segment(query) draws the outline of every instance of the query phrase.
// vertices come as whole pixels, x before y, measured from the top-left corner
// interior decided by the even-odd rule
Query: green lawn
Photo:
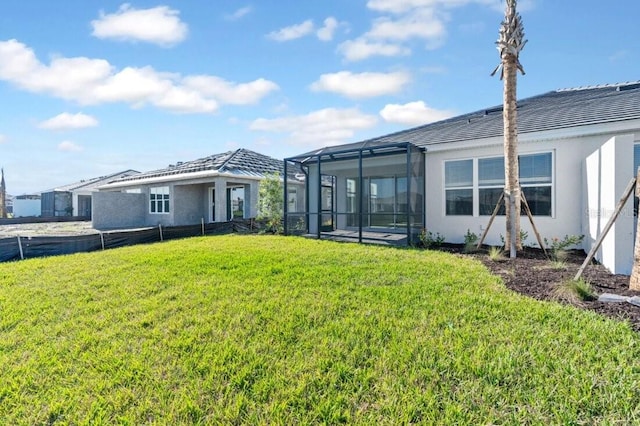
[[[320,423],[399,424],[609,424],[640,423],[640,337],[627,325],[557,304],[536,302],[510,292],[479,263],[446,254],[281,237],[232,235],[189,239],[92,253],[0,264],[0,424],[316,424]]]

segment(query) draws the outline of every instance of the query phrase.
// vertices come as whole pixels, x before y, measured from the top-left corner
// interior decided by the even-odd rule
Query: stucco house
[[[40,194],[41,210],[36,216],[48,217],[73,216],[91,218],[92,214],[92,193],[97,192],[97,188],[119,178],[131,176],[140,172],[130,169],[127,170],[97,177],[86,179],[44,191]]]
[[[40,194],[25,194],[14,197],[13,216],[17,218],[20,217],[35,217],[40,216],[41,212],[41,198]]]
[[[404,242],[415,241],[422,228],[443,234],[448,242],[461,243],[467,230],[479,235],[483,232],[504,186],[502,105],[356,143],[324,148],[285,159],[286,167],[301,166],[309,178],[305,213],[286,212],[287,232],[291,232],[291,224],[304,219],[307,232],[322,237],[331,233],[350,233],[360,242],[374,233],[402,237]],[[549,238],[571,235],[585,235],[582,249],[589,250],[601,232],[640,163],[640,82],[633,82],[553,91],[518,101],[520,182],[542,236]],[[629,274],[632,266],[635,224],[634,203],[630,200],[606,238],[596,258],[615,273]],[[501,245],[501,236],[505,231],[504,216],[498,216],[487,238],[487,244]],[[529,242],[534,242],[532,229],[524,216],[521,227],[531,236]]]
[[[191,161],[177,163],[165,168],[123,178],[101,187],[93,198],[94,204],[93,227],[97,229],[131,228],[153,226],[177,226],[229,221],[238,218],[252,218],[257,216],[259,184],[266,176],[277,173],[284,177],[284,161],[245,149],[238,149]],[[297,184],[296,172],[290,169],[290,179],[291,208],[295,210],[304,197],[303,186]]]

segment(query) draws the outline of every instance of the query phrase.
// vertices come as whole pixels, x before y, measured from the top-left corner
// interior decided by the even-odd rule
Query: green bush
[[[465,235],[464,236],[464,250],[466,253],[470,253],[476,251],[477,249],[477,244],[479,240],[479,239],[478,235],[472,232],[468,229]]]
[[[283,233],[283,214],[284,192],[282,181],[279,174],[275,173],[267,176],[259,183],[258,215],[257,219],[266,220],[266,231],[271,233],[278,234]]]
[[[566,260],[567,254],[567,250],[571,247],[575,246],[581,243],[584,239],[584,235],[567,235],[562,239],[555,237],[550,239],[544,238],[545,245],[549,250],[551,254],[552,260],[557,261],[562,261]]]
[[[441,246],[445,241],[445,237],[437,232],[435,234],[425,228],[423,228],[419,236],[420,242],[423,248],[433,248]]]

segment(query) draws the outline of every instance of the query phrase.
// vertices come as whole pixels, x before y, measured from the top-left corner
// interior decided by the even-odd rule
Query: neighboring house
[[[100,192],[94,195],[94,205],[93,228],[100,229],[129,228],[161,225],[166,226],[176,226],[215,222],[224,222],[239,218],[256,218],[257,210],[259,182],[268,175],[277,173],[284,177],[283,161],[245,149],[239,149],[187,162],[179,162],[164,169],[152,171],[121,179],[99,188]],[[303,186],[295,183],[296,179],[295,175],[290,175],[292,193],[295,198],[290,201],[297,204],[297,198],[304,199]]]
[[[97,192],[97,187],[104,185],[120,178],[136,175],[140,172],[133,170],[127,170],[117,173],[84,180],[45,191],[41,193],[41,211],[40,215],[44,217],[73,216],[91,218],[92,214],[92,194]]]
[[[307,210],[303,214],[286,212],[287,224],[302,219],[307,221],[307,231],[322,237],[324,231],[350,230],[362,241],[362,232],[403,233],[408,241],[415,241],[422,228],[444,235],[449,242],[462,243],[467,231],[480,235],[485,228],[504,186],[502,106],[499,106],[357,143],[321,149],[286,159],[286,164],[301,166],[309,176]],[[583,249],[589,250],[605,225],[640,163],[640,82],[553,91],[518,101],[520,183],[533,213],[536,225],[544,238],[562,238],[566,235],[585,235]],[[596,258],[613,272],[629,274],[633,261],[634,229],[634,207],[631,199],[605,240]],[[493,224],[487,239],[487,244],[502,245],[501,237],[506,232],[503,214]],[[529,235],[528,244],[535,242],[529,221],[523,216],[522,227]]]
[[[17,218],[18,217],[36,217],[40,216],[41,212],[41,196],[38,194],[25,194],[18,196],[14,197],[13,204],[13,216]]]

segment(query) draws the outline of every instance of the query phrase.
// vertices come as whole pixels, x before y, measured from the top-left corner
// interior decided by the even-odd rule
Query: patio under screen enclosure
[[[424,150],[410,143],[378,144],[366,142],[346,146],[325,148],[317,151],[285,159],[285,177],[288,170],[302,170],[302,176],[295,176],[305,182],[304,198],[297,193],[301,188],[285,181],[285,201],[284,210],[285,234],[309,234],[318,238],[333,238],[367,242],[373,241],[394,244],[410,244],[417,241],[424,224],[425,163]]]

